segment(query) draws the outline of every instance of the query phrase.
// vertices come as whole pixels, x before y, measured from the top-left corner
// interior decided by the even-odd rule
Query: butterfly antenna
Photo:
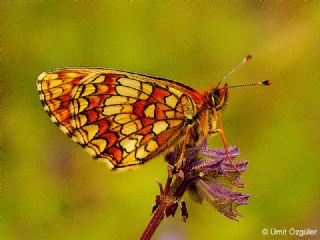
[[[267,86],[272,84],[272,81],[270,80],[265,80],[265,81],[254,83],[245,84],[233,85],[229,85],[228,88],[232,88],[241,87],[253,86],[260,85]]]
[[[216,88],[220,87],[219,86],[228,76],[242,65],[250,60],[252,57],[251,55],[247,55],[242,61],[226,73],[223,78],[218,82],[220,83],[218,83]]]

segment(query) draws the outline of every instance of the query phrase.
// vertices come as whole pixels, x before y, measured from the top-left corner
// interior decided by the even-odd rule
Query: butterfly
[[[105,161],[114,168],[120,168],[143,163],[149,160],[171,148],[179,146],[183,149],[189,146],[195,146],[210,135],[220,133],[227,150],[227,144],[223,134],[219,111],[226,105],[228,93],[228,85],[218,86],[202,93],[190,87],[171,80],[130,72],[104,68],[63,68],[42,73],[38,78],[37,89],[45,111],[49,114],[50,118],[61,130],[87,150],[94,157]]]

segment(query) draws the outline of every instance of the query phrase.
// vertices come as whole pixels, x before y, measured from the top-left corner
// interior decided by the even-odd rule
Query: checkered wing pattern
[[[173,81],[144,75],[109,69],[71,68],[69,69],[59,69],[43,73],[39,76],[37,84],[39,95],[45,109],[52,121],[56,123],[63,132],[67,134],[76,142],[85,147],[91,155],[111,163],[113,167],[124,167],[142,163],[154,157],[161,152],[167,149],[180,140],[184,133],[186,119],[191,119],[197,113],[197,106],[201,105],[203,96],[198,91]]]

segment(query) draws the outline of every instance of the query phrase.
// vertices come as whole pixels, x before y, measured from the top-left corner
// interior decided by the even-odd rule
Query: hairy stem
[[[166,209],[171,205],[170,201],[168,201],[168,194],[171,190],[172,176],[169,175],[163,192],[161,192],[162,197],[160,198],[160,202],[155,211],[152,217],[142,235],[139,240],[147,240],[151,239],[153,235],[163,219],[164,219]]]
[[[160,224],[165,214],[165,210],[167,207],[167,203],[166,201],[162,201],[155,211],[151,219],[143,233],[140,239],[141,240],[150,240],[157,228]]]

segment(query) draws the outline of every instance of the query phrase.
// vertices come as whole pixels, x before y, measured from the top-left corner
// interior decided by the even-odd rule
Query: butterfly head
[[[226,105],[228,97],[228,85],[226,84],[224,84],[224,86],[220,88],[214,88],[209,94],[210,99],[214,108],[218,111],[224,108]]]

